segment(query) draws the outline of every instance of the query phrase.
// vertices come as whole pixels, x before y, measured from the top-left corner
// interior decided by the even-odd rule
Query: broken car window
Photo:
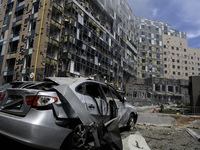
[[[80,93],[81,94],[85,95],[85,82],[84,84],[78,85],[76,88],[76,92]]]
[[[88,95],[95,98],[102,98],[102,96],[100,92],[100,88],[99,84],[93,83],[86,83],[86,95]]]
[[[112,95],[115,101],[122,101],[122,99],[118,93],[111,87],[109,86],[112,93]]]
[[[112,95],[108,87],[103,85],[102,88],[104,93],[106,97],[106,101],[109,102],[111,100],[113,100]]]

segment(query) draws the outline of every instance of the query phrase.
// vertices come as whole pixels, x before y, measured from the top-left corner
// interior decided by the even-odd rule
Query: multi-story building
[[[138,18],[139,22],[139,36],[138,57],[139,61],[138,62],[138,77],[142,78],[155,77],[175,78],[182,79],[187,79],[188,81],[188,76],[192,75],[196,75],[200,73],[200,68],[198,68],[199,62],[200,64],[199,58],[200,50],[198,49],[188,47],[186,33],[176,30],[171,29],[170,25],[162,22],[154,21],[142,18]]]
[[[99,1],[87,0],[15,0],[3,0],[0,5],[0,32],[1,36],[0,41],[0,50],[1,54],[0,59],[0,84],[4,84],[11,81],[35,80],[39,81],[48,76],[76,76],[93,77],[97,80],[107,82],[121,88],[123,87],[123,83],[130,77],[137,75],[137,29],[136,18],[129,7],[125,0],[103,0]]]
[[[189,103],[189,92],[188,90],[189,82],[188,80],[180,79],[175,79],[161,78],[154,77],[150,78],[142,79],[134,78],[130,78],[129,82],[126,85],[126,96],[130,99],[135,101],[139,103],[140,102],[144,103],[148,102],[151,104],[156,102],[163,103],[169,102],[182,103]]]
[[[200,75],[200,50],[195,48],[188,47],[187,40],[188,39],[173,36],[169,35],[163,35],[163,48],[164,68],[164,77],[168,78],[183,79],[189,80],[189,76]]]
[[[149,20],[144,18],[138,18],[139,28],[139,37],[138,56],[138,77],[141,78],[158,77],[162,77],[164,76],[163,69],[163,50],[162,37],[165,27],[168,26],[168,25],[161,22]]]
[[[139,28],[140,28],[139,33],[138,59],[138,77],[142,78],[155,77],[160,77],[176,79],[184,79],[188,80],[189,76],[198,75],[200,74],[200,49],[193,48],[189,47],[187,42],[186,33],[176,30],[171,29],[170,25],[162,22],[154,21],[142,18],[138,18]]]

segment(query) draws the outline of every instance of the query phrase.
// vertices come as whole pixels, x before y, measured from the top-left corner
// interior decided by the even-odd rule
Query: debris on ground
[[[127,137],[126,138],[122,140],[123,144],[123,150],[150,150],[150,149],[146,142],[144,138],[140,133],[140,132],[137,131],[135,134],[132,134]]]
[[[122,139],[124,139],[130,135],[132,135],[136,133],[138,131],[142,134],[146,141],[146,142],[150,149],[155,150],[188,150],[186,149],[193,150],[200,150],[200,142],[191,137],[188,133],[185,127],[170,127],[162,126],[148,125],[136,124],[135,129],[132,131],[125,131],[121,133],[122,135]]]
[[[187,128],[187,132],[195,139],[198,141],[200,141],[200,130],[199,129],[195,129]]]

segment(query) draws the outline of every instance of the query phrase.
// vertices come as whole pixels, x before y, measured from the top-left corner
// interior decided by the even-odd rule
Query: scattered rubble
[[[195,150],[200,150],[200,142],[199,142],[190,136],[187,132],[186,128],[182,127],[171,127],[150,125],[137,124],[134,130],[130,132],[126,131],[121,133],[122,135],[122,140],[130,135],[135,134],[138,130],[145,139],[150,149],[155,150],[188,150],[186,149]]]
[[[187,132],[195,139],[198,141],[200,141],[200,130],[199,129],[195,129],[187,128]]]
[[[137,131],[133,136],[132,134],[127,137],[126,138],[122,140],[123,146],[123,150],[142,150],[140,149],[146,150],[150,150],[150,149],[146,142],[144,138],[140,133],[140,132]]]
[[[146,110],[145,108],[145,113],[140,112],[138,118],[138,122],[136,125],[134,130],[129,132],[127,131],[121,133],[122,137],[122,139],[125,139],[131,135],[135,135],[138,131],[145,140],[150,149],[155,150],[178,150],[182,149],[188,150],[186,149],[195,150],[200,150],[200,144],[199,140],[200,130],[200,116],[195,116],[177,115],[173,115],[154,113],[146,113],[147,108]],[[194,136],[191,136],[191,133],[188,132],[188,129],[193,131],[193,133],[195,132]],[[133,147],[138,146],[136,145],[135,144],[133,139],[132,146]],[[125,150],[132,150],[130,149],[126,149],[126,145],[125,144],[124,149]]]

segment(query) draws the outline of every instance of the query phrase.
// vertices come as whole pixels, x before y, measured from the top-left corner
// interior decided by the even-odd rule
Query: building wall
[[[0,60],[2,65],[0,69],[1,69],[1,73],[0,84],[4,84],[12,81],[16,81],[33,80],[35,75],[35,79],[39,81],[43,79],[46,59],[47,43],[49,39],[48,36],[48,26],[50,22],[50,17],[49,19],[51,9],[50,6],[53,3],[45,3],[44,5],[44,0],[19,0],[13,1],[9,0],[7,1],[3,1],[3,4],[1,6],[1,14],[2,14],[0,19],[2,24],[0,45],[1,51],[1,58]],[[35,73],[33,77],[29,77],[31,73]],[[44,13],[42,12],[44,7]],[[40,25],[42,21],[42,26]]]
[[[120,1],[106,0],[101,1],[85,0],[45,0],[18,0],[14,1],[8,0],[0,4],[1,11],[0,22],[1,27],[0,29],[1,33],[0,46],[1,54],[0,59],[1,65],[0,84],[4,84],[8,82],[25,80],[30,81],[35,80],[39,81],[48,76],[77,76],[92,77],[96,80],[107,82],[119,88],[123,88],[126,81],[130,77],[137,76],[137,43],[138,39],[137,34],[137,21],[135,16],[132,12],[125,0]]]
[[[64,47],[60,49],[59,68],[58,76],[76,76],[91,77],[97,80],[109,83],[118,88],[123,88],[124,84],[129,77],[137,76],[137,59],[136,40],[134,29],[135,29],[136,19],[125,1],[121,2],[122,1],[96,1],[94,2],[90,0],[86,1],[82,0],[76,1],[69,1],[65,8],[64,19],[63,37],[61,45]],[[123,17],[128,15],[130,17]]]
[[[185,79],[188,80],[189,78],[189,76],[198,75],[199,75],[200,71],[200,59],[199,61],[200,55],[200,50],[198,49],[188,47],[187,41],[188,40],[183,38],[166,35],[163,35],[163,47],[164,69],[164,77],[169,78],[181,79]]]
[[[144,79],[136,78],[131,78],[128,82],[126,86],[126,95],[128,96],[129,100],[140,101],[144,101],[144,100],[148,101],[164,103],[171,102],[179,103],[180,102],[185,103],[189,103],[189,97],[188,88],[189,84],[188,80],[178,79],[158,78],[148,78]]]

